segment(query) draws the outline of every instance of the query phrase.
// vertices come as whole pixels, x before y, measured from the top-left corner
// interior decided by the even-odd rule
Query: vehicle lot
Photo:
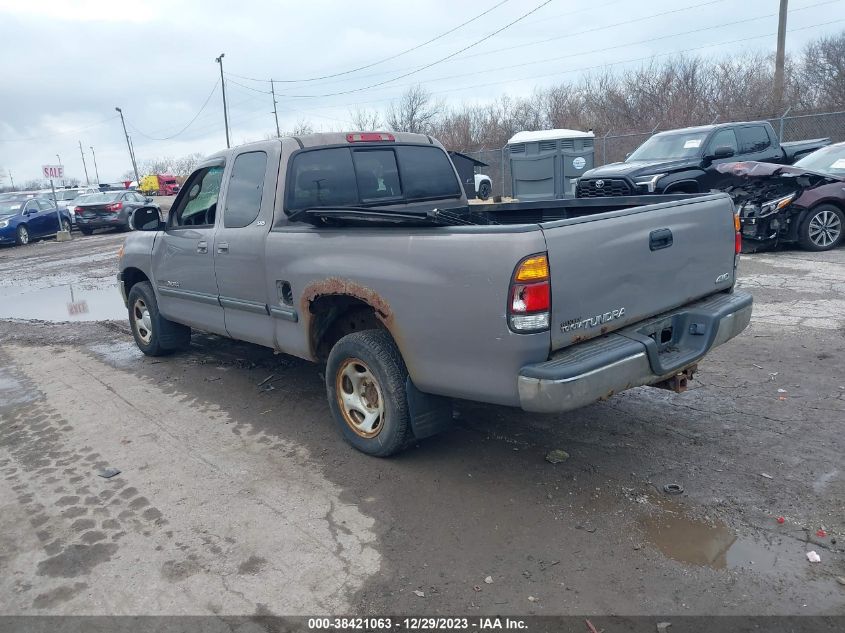
[[[0,585],[0,613],[224,614],[406,613],[845,614],[845,516],[842,421],[845,417],[845,250],[816,254],[796,250],[742,256],[740,286],[755,293],[753,326],[705,359],[692,389],[683,395],[641,387],[571,414],[542,416],[475,403],[457,403],[455,429],[389,460],[370,459],[342,442],[330,419],[320,367],[247,344],[196,333],[186,354],[157,359],[143,357],[133,343],[115,285],[116,251],[125,236],[105,233],[60,244],[52,242],[0,249]],[[543,458],[553,448],[570,453],[565,462],[553,465]],[[108,481],[94,474],[108,465],[123,472]],[[666,483],[682,484],[683,496],[664,494]],[[808,550],[819,552],[822,563],[808,563]]]

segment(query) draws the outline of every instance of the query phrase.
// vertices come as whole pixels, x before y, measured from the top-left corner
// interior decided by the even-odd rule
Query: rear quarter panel
[[[506,317],[507,295],[514,267],[524,256],[546,250],[543,235],[536,224],[519,227],[344,228],[330,229],[293,225],[273,229],[267,238],[266,253],[268,297],[278,296],[277,281],[290,281],[298,322],[277,320],[276,343],[281,351],[306,358],[314,358],[309,336],[311,321],[309,302],[320,295],[350,292],[376,308],[398,345],[413,381],[419,389],[433,394],[518,406],[517,373],[525,363],[544,361],[549,354],[550,333],[516,334],[510,331]]]

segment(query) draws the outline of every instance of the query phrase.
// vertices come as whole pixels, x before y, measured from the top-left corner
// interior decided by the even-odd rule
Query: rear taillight
[[[121,202],[116,202],[106,206],[106,210],[114,212],[121,210],[123,206]]]
[[[80,213],[82,212],[82,208],[78,206],[73,208],[73,213],[75,214]]]
[[[509,292],[508,316],[510,328],[514,331],[520,333],[527,333],[549,330],[551,301],[549,268],[547,254],[543,253],[527,257],[518,264],[514,272]]]
[[[735,228],[735,254],[738,255],[741,253],[742,246],[741,227],[741,223],[740,218],[738,212],[735,216],[735,220],[734,224]]]
[[[396,140],[393,134],[380,132],[361,132],[359,133],[350,133],[346,135],[347,142],[392,142]]]

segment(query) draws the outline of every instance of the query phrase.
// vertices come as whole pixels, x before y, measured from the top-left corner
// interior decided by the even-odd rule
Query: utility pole
[[[78,141],[84,169],[84,171],[86,179],[86,185],[90,185],[90,180],[88,175],[86,162],[85,160],[84,153],[82,148],[81,141]]]
[[[228,120],[225,85],[222,60],[225,54],[221,53],[219,57],[215,58],[215,61],[219,64],[220,68],[221,86],[222,90],[223,104],[224,120],[226,137],[227,147],[228,149],[230,146],[229,127]]]
[[[273,100],[273,113],[274,115],[277,134],[277,138],[281,136],[279,127],[277,111],[277,104],[275,96],[274,87],[274,81],[270,78],[271,88],[271,92]]]
[[[781,112],[783,103],[784,83],[785,45],[788,0],[780,0],[779,19],[777,41],[777,47],[775,64],[774,87],[774,104],[777,112]]]
[[[56,154],[58,163],[61,167],[62,164],[61,159],[58,153]],[[64,179],[62,179],[61,184],[64,185]],[[55,193],[54,195],[54,201],[55,199]]]
[[[100,181],[98,171],[97,163],[96,161],[96,157],[93,146],[89,146],[92,152],[93,159],[95,170],[95,174],[97,183],[99,186]]]
[[[61,164],[62,166],[61,159],[58,153],[56,154],[58,162],[58,163],[61,167]]]
[[[134,155],[128,133],[127,132],[125,122],[121,108],[115,106],[115,109],[120,115],[130,157],[133,166],[133,170],[135,175],[135,181],[139,183],[139,177]]]
[[[12,189],[14,190],[15,187],[13,178],[11,170],[8,170],[9,177],[11,182]]]

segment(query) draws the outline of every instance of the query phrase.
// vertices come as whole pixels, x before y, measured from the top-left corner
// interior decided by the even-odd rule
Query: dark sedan
[[[134,211],[141,207],[148,206],[159,208],[152,200],[135,191],[110,191],[82,196],[74,207],[77,228],[85,235],[91,235],[94,230],[102,228],[115,228],[125,231],[132,230],[131,217]]]
[[[779,243],[798,243],[802,248],[812,251],[826,251],[841,245],[845,239],[845,143],[838,143],[820,149],[801,159],[791,166],[757,162],[737,162],[717,166],[719,171],[732,177],[732,185],[726,188],[736,203],[740,217],[745,251],[750,252],[774,246]]]

